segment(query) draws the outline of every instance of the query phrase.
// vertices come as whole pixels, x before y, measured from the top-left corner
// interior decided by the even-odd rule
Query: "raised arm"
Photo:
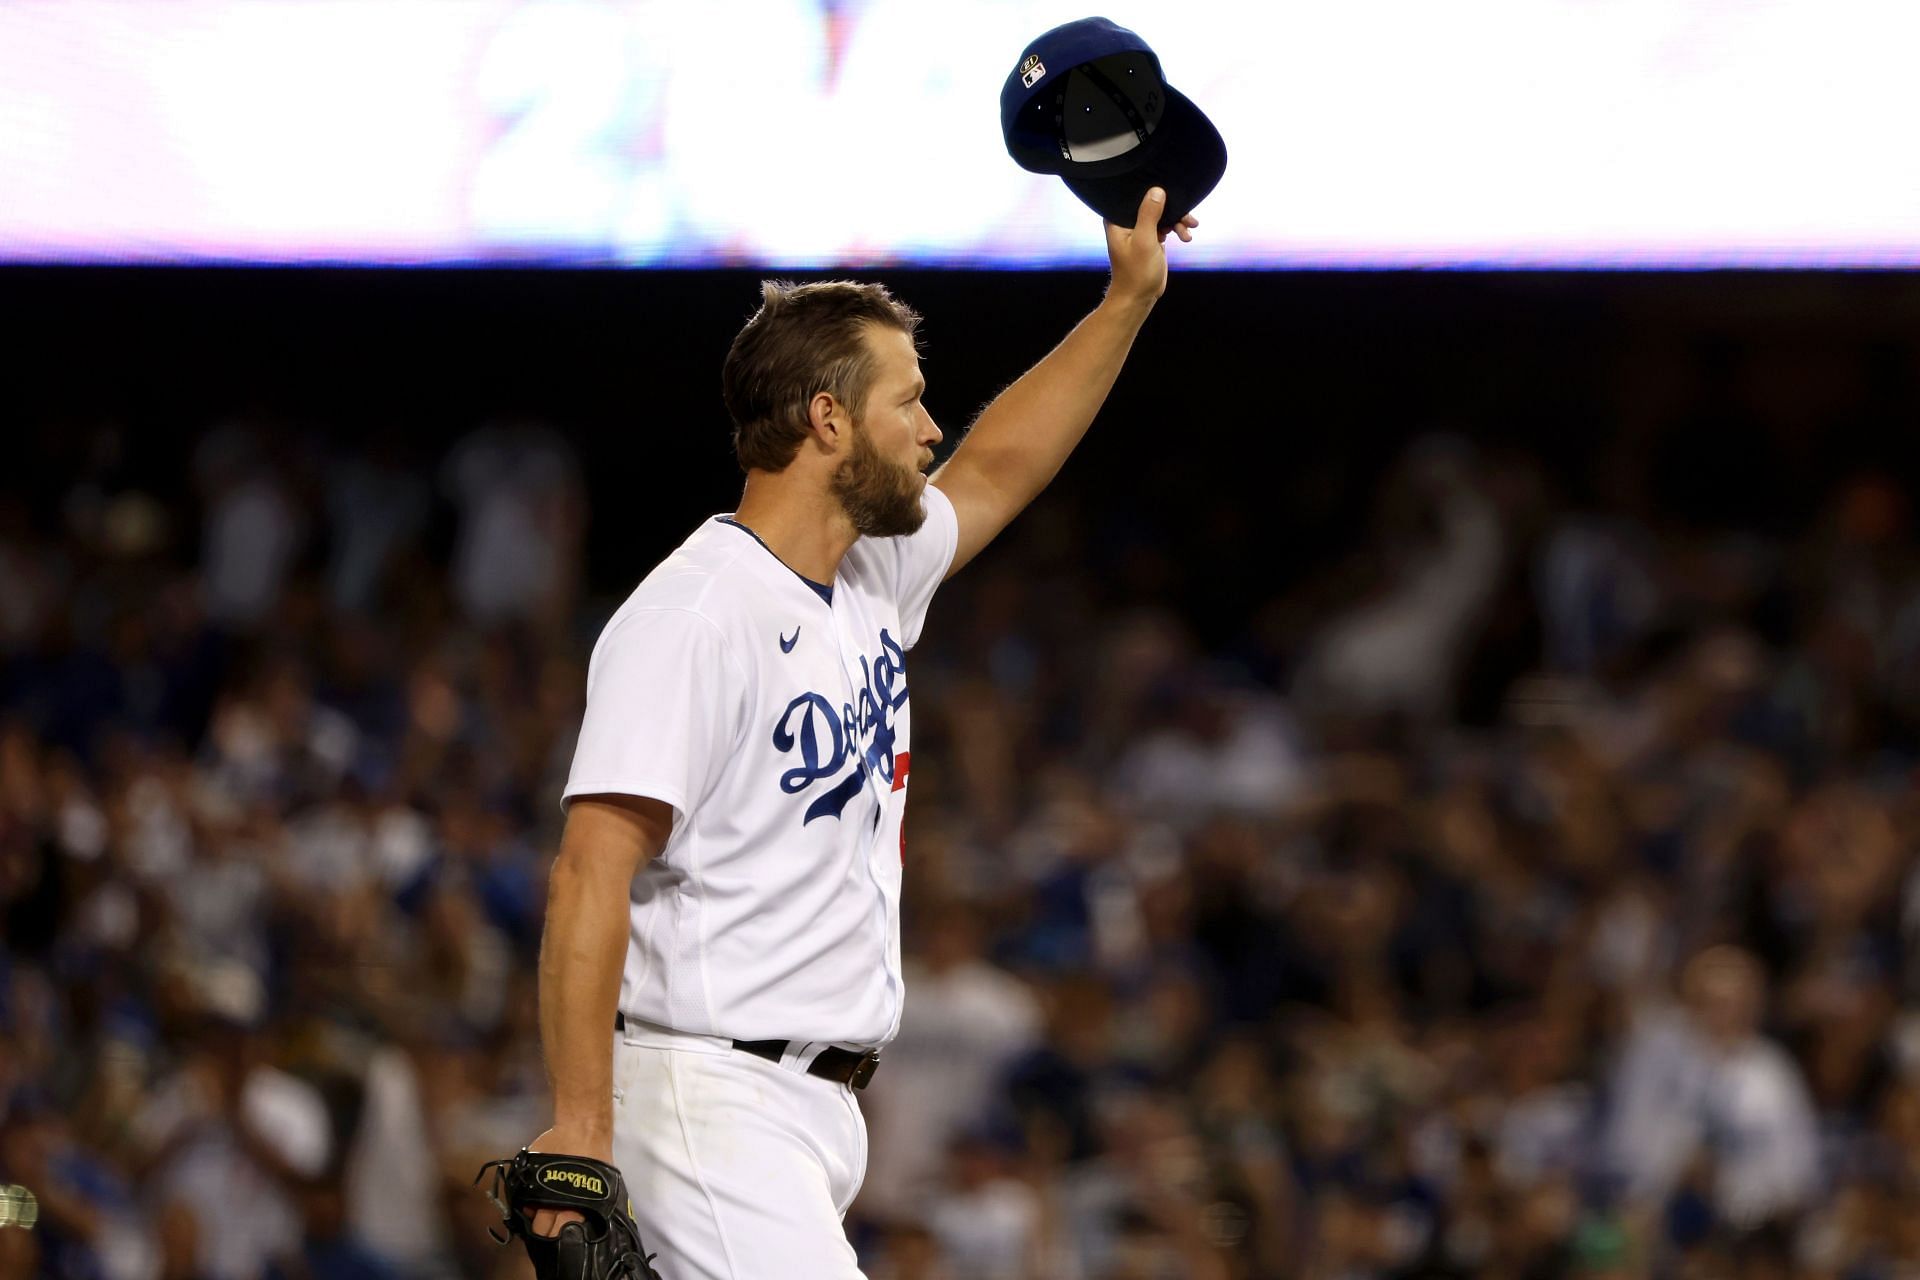
[[[948,576],[966,564],[1048,484],[1086,431],[1110,391],[1139,330],[1167,283],[1167,262],[1159,220],[1165,193],[1154,187],[1142,202],[1134,228],[1105,225],[1112,276],[1105,299],[1048,355],[1004,391],[980,415],[951,457],[931,478],[953,503],[958,523],[958,543]],[[1186,242],[1197,221],[1189,216],[1173,229]]]

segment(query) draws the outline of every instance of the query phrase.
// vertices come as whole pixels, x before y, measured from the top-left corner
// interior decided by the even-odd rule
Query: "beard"
[[[926,519],[919,471],[886,460],[874,446],[865,429],[854,424],[851,452],[831,476],[831,491],[860,535],[874,537],[904,536],[918,531]]]

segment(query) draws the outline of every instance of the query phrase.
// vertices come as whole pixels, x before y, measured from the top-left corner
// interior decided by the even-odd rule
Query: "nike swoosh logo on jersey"
[[[783,634],[779,637],[780,648],[783,653],[790,653],[797,642],[801,628],[797,626],[791,639]]]

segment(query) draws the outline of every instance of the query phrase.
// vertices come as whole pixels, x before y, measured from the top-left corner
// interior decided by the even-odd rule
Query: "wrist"
[[[557,1112],[552,1132],[592,1138],[610,1137],[612,1130],[611,1118],[604,1115],[579,1115],[562,1110]]]
[[[611,1162],[612,1136],[610,1119],[591,1118],[584,1121],[573,1122],[567,1119],[556,1119],[556,1123],[530,1145],[530,1149],[553,1154],[579,1155]]]
[[[1136,328],[1142,325],[1158,300],[1158,293],[1144,294],[1131,293],[1118,288],[1115,282],[1110,282],[1108,290],[1097,309],[1124,321]]]

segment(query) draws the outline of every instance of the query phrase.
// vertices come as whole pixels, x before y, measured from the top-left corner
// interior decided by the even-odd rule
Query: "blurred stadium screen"
[[[16,263],[322,263],[812,267],[909,263],[1018,268],[1102,262],[1086,213],[1055,180],[1018,170],[1000,144],[996,91],[1029,37],[1086,11],[1086,3],[605,0],[67,0],[0,6],[0,260]],[[1102,8],[1156,46],[1170,78],[1218,122],[1233,157],[1225,181],[1200,210],[1206,232],[1182,260],[1219,268],[1880,266],[1920,264],[1920,152],[1907,136],[1920,7],[1903,0],[1286,0],[1188,0],[1182,7],[1128,2]]]

